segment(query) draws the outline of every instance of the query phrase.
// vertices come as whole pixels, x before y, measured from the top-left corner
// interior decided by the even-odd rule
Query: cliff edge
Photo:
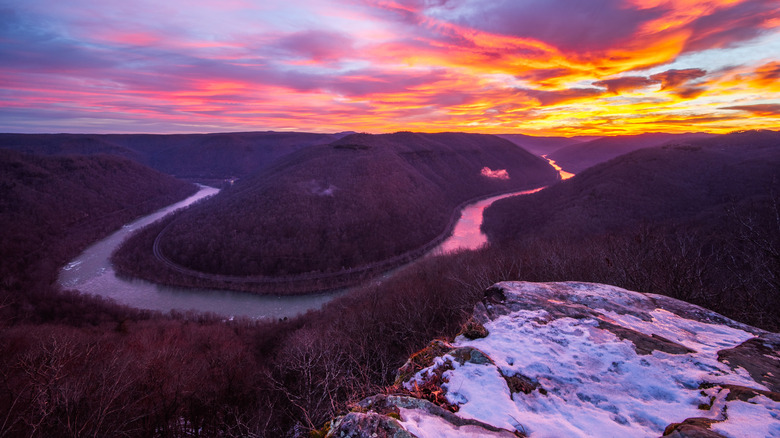
[[[435,341],[413,356],[399,371],[397,383],[385,393],[360,401],[348,415],[337,418],[318,433],[331,437],[517,437],[659,436],[694,437],[780,436],[780,334],[763,331],[734,321],[700,307],[659,295],[639,293],[605,285],[573,282],[558,283],[502,282],[489,288],[460,335],[453,342]]]

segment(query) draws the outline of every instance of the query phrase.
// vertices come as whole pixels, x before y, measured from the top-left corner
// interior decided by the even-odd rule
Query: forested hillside
[[[177,135],[123,134],[102,135],[98,134],[0,134],[0,147],[34,154],[110,154],[132,159],[165,173],[181,178],[202,180],[223,179],[246,176],[288,154],[312,145],[329,143],[348,134],[324,134],[289,132],[251,132],[247,133],[184,134]]]
[[[529,196],[498,201],[485,211],[483,229],[494,244],[512,247],[523,253],[543,251],[550,257],[554,252],[562,264],[578,263],[588,271],[588,281],[604,281],[648,292],[668,293],[678,291],[681,297],[745,320],[775,308],[774,315],[780,315],[780,222],[778,214],[780,199],[780,133],[771,131],[750,131],[690,141],[686,143],[636,151],[588,169],[571,179]],[[622,283],[614,278],[614,272],[622,272]],[[773,316],[771,324],[776,326],[780,321]],[[766,325],[769,321],[751,320]]]
[[[0,277],[4,292],[28,291],[34,285],[48,286],[54,279],[57,269],[89,244],[140,215],[150,212],[181,199],[196,191],[196,187],[128,160],[107,155],[60,157],[38,156],[0,149],[0,245],[2,249]]]
[[[465,134],[421,134],[404,132],[385,135],[354,134],[328,145],[312,147],[286,157],[265,172],[240,181],[213,198],[181,214],[160,232],[159,248],[174,264],[203,273],[237,276],[284,276],[313,273],[338,273],[381,262],[419,248],[445,235],[449,228],[454,210],[462,202],[485,195],[550,184],[556,180],[556,172],[543,160],[530,154],[507,141],[493,136]],[[125,268],[139,265],[139,251],[151,255],[150,236],[139,235],[120,250],[115,260]],[[150,269],[134,269],[137,275]]]

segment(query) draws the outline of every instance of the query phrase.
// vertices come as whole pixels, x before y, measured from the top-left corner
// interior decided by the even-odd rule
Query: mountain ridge
[[[453,210],[464,201],[483,196],[544,185],[556,180],[557,174],[547,162],[498,137],[475,134],[448,133],[434,134],[401,132],[386,135],[352,134],[332,143],[303,149],[277,161],[265,171],[239,181],[218,195],[180,214],[154,236],[131,238],[115,257],[118,263],[137,275],[141,270],[123,262],[142,257],[151,237],[167,260],[188,269],[214,275],[272,277],[348,273],[359,267],[372,265],[427,246],[448,231]]]
[[[247,176],[288,154],[312,145],[328,143],[351,133],[322,134],[299,132],[262,131],[258,132],[246,132],[197,134],[0,134],[0,148],[12,149],[28,153],[52,155],[90,155],[100,153],[116,155],[132,159],[162,172],[181,178],[201,180],[221,180]]]

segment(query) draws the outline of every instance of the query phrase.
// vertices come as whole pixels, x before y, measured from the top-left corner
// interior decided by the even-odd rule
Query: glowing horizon
[[[648,132],[726,132],[745,129],[780,129],[780,7],[775,0],[490,0],[304,0],[270,1],[230,0],[105,2],[34,0],[0,0],[0,132],[171,133],[285,130],[321,132],[455,131],[541,135],[612,135]]]

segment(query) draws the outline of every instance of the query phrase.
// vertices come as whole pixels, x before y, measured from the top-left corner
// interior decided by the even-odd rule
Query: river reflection
[[[468,205],[461,211],[461,215],[453,230],[453,234],[431,253],[433,255],[439,255],[449,253],[458,250],[473,250],[478,249],[487,244],[488,240],[486,235],[481,230],[484,210],[494,202],[500,199],[515,196],[525,195],[537,192],[545,187],[541,187],[535,189],[499,195],[482,200]]]
[[[547,160],[552,167],[556,170],[557,170],[560,176],[561,180],[565,180],[573,177],[575,174],[568,172],[564,171],[559,165],[557,165],[555,161],[547,157],[547,155],[542,155],[543,158]]]

